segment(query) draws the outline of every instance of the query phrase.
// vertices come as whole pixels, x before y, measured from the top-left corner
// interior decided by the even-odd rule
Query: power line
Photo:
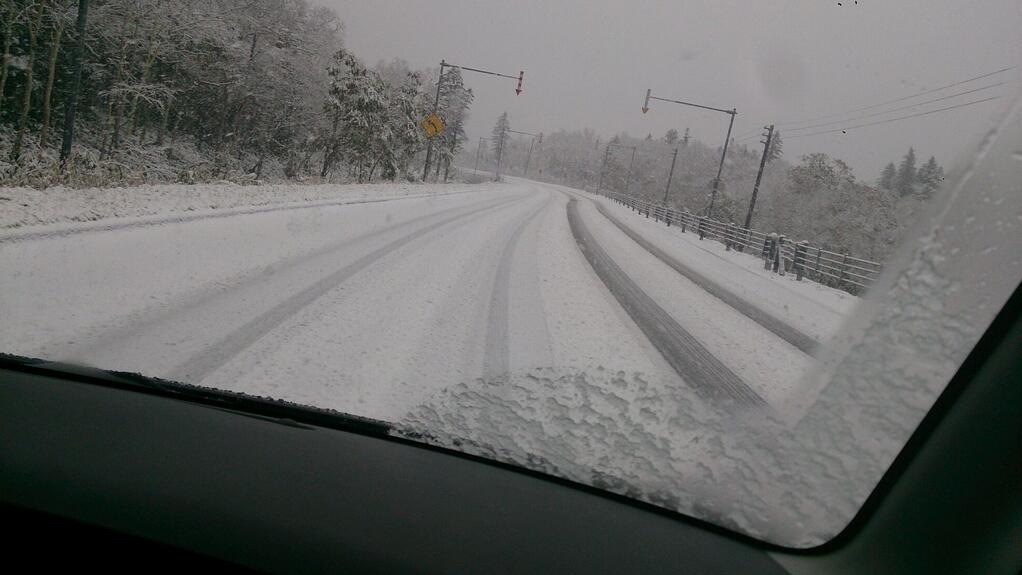
[[[865,119],[892,113],[942,101],[1004,85],[1008,82],[1000,82],[978,88],[953,94],[946,96],[921,102],[915,103],[900,107],[861,116],[802,127],[788,129],[787,133],[797,132],[822,127]]]
[[[878,125],[909,119],[964,107],[999,99],[1002,96],[994,96],[983,99],[919,113],[862,124],[829,130],[825,130],[806,134],[797,134],[792,136],[788,136],[789,139],[801,138],[824,134],[840,132],[845,132],[849,130]]]
[[[800,124],[843,116],[873,109],[890,104],[900,102],[943,90],[949,88],[969,83],[981,79],[1003,73],[1018,68],[1018,65],[1007,67],[991,72],[931,89],[922,91],[915,94],[894,99],[863,107],[857,108],[840,113],[834,113],[809,119],[777,123],[777,127],[790,126],[796,124]]]

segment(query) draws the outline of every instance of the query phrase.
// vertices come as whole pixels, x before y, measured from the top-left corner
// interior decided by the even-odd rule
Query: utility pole
[[[535,138],[533,138],[530,143],[529,151],[528,152],[526,161],[523,172],[523,177],[527,179],[529,165],[531,160],[531,157],[535,143]]]
[[[475,161],[474,173],[478,176],[478,166],[481,153],[485,138],[480,138]]]
[[[437,89],[432,114],[438,116],[442,84],[444,73],[444,68],[450,68],[490,75],[517,80],[516,95],[522,94],[522,86],[524,75],[524,71],[520,71],[517,76],[503,74],[491,71],[449,64],[442,59],[440,63],[440,68],[437,83]],[[427,180],[432,161],[433,145],[433,141],[434,137],[429,137],[427,145],[427,149],[423,172],[423,182]]]
[[[767,162],[770,147],[774,130],[774,124],[764,128],[768,131],[765,134],[766,140],[762,142],[764,145],[763,153],[752,193],[744,226],[747,231],[750,228],[759,189],[766,162]]]
[[[592,155],[587,152],[585,162],[586,166],[586,170],[582,174],[582,189],[585,190],[588,183],[588,169],[590,165],[590,160]],[[599,147],[601,138],[597,137],[593,150],[592,154],[596,153]]]
[[[536,134],[508,129],[507,132],[522,135],[530,136],[532,139],[530,143],[530,147],[528,152],[523,174],[523,177],[527,177],[528,169],[531,159],[532,151],[538,137],[540,145],[542,143],[543,133]]]
[[[629,166],[626,177],[625,196],[629,195],[630,187],[630,181],[634,163],[637,148],[632,146],[632,151]]]
[[[669,197],[676,161],[679,149],[675,146],[673,153],[672,161],[667,182],[663,203],[666,207],[667,203]]]
[[[714,180],[710,203],[706,214],[712,219],[713,215],[713,210],[718,192],[722,172],[729,144],[737,109],[733,109],[730,113],[731,117],[725,140],[719,165],[717,175]]]
[[[698,108],[724,113],[730,115],[730,120],[724,144],[716,178],[713,181],[713,186],[711,198],[709,205],[706,211],[707,216],[712,217],[712,214],[719,188],[722,171],[731,137],[734,121],[737,114],[736,108],[729,109],[731,110],[701,105],[683,101],[667,99],[654,96],[651,93],[651,89],[647,89],[647,93],[645,98],[645,102],[641,110],[643,114],[647,113],[651,107],[649,105],[651,100],[655,100]]]
[[[626,194],[627,196],[630,188],[630,180],[636,152],[638,146],[629,146],[611,143],[608,143],[607,147],[609,155],[609,149],[613,147],[633,150],[632,151],[631,158],[626,178],[625,196]],[[604,166],[608,160],[605,157]],[[601,183],[602,181],[602,170],[601,172]]]
[[[440,63],[439,73],[437,81],[437,87],[432,114],[437,116],[439,109],[439,105],[444,69],[447,63],[442,59]],[[429,171],[431,163],[433,151],[433,137],[429,137],[427,143],[427,149],[422,180],[423,179],[424,184],[428,179]]]
[[[604,177],[604,172],[609,156],[611,144],[608,144],[605,153],[603,161],[601,165],[600,176],[598,186],[596,192],[598,195],[602,189],[602,185]]]

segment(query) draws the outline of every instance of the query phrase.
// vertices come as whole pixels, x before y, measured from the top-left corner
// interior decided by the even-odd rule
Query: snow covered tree
[[[688,146],[690,139],[690,132],[689,128],[686,127],[682,139],[682,145],[684,146]]]
[[[897,169],[892,161],[882,171],[878,182],[878,186],[881,190],[888,191],[893,191],[894,189],[897,176]]]
[[[918,170],[916,180],[919,185],[915,195],[921,199],[929,199],[941,185],[944,178],[944,169],[937,164],[935,157],[931,156],[927,162]]]
[[[464,125],[468,115],[468,110],[475,96],[470,89],[465,88],[460,69],[453,68],[444,75],[441,87],[441,98],[440,103],[441,117],[445,124],[445,131],[438,137],[435,143],[438,153],[437,174],[443,165],[445,182],[449,174],[449,168],[455,156],[466,140]]]
[[[822,193],[836,187],[838,183],[838,175],[830,157],[822,153],[814,153],[803,156],[801,164],[790,169],[789,176],[792,183],[792,193],[805,196]]]
[[[385,162],[384,171],[392,173],[396,171],[395,162],[393,125],[389,121],[389,103],[386,98],[387,86],[375,71],[369,70],[352,54],[342,51],[337,54],[335,65],[330,68],[331,83],[330,92],[333,99],[330,105],[334,108],[337,131],[330,140],[330,153],[347,162],[352,173],[359,182],[370,181],[373,174],[381,162]]]
[[[678,131],[672,128],[667,131],[664,137],[664,141],[669,145],[674,145],[678,141],[679,137]]]
[[[916,156],[913,148],[910,148],[902,160],[898,168],[895,183],[895,189],[900,197],[907,197],[913,195],[916,182]]]
[[[0,47],[6,55],[0,66],[0,129],[22,133],[21,147],[32,146],[34,162],[55,161],[54,115],[76,101],[79,139],[68,150],[70,163],[97,169],[107,163],[124,177],[177,179],[166,163],[188,159],[187,165],[203,167],[198,179],[220,179],[229,172],[260,171],[265,160],[289,178],[308,172],[309,160],[322,149],[312,143],[323,130],[329,132],[331,117],[320,113],[329,91],[324,72],[341,43],[342,25],[336,13],[305,0],[109,0],[19,0],[0,3]],[[87,26],[78,27],[76,7],[89,6]],[[26,94],[31,95],[25,122],[21,120]],[[146,150],[163,146],[168,137],[175,144],[165,150]],[[9,165],[0,167],[0,179],[12,173]],[[3,155],[25,155],[13,145]],[[25,66],[31,54],[33,67]],[[81,83],[74,78],[82,70]]]

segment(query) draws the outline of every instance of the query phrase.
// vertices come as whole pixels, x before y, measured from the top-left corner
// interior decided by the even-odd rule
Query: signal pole
[[[478,69],[450,64],[442,59],[440,63],[440,68],[437,83],[437,89],[432,114],[436,116],[439,112],[439,104],[440,100],[442,83],[444,75],[444,68],[450,68],[490,75],[517,80],[516,95],[522,94],[522,86],[524,75],[524,71],[520,71],[517,76],[503,74],[486,70]],[[429,137],[427,145],[427,149],[423,173],[423,183],[427,180],[432,161],[433,145],[433,137]]]
[[[647,89],[647,92],[644,105],[641,109],[644,115],[650,109],[649,105],[651,100],[655,100],[682,105],[715,111],[730,115],[730,120],[724,144],[716,178],[713,181],[713,186],[710,203],[705,213],[711,218],[719,188],[722,171],[731,137],[734,122],[737,111],[735,107],[730,110],[701,105],[683,101],[667,99],[654,96],[651,93],[651,89]]]
[[[765,166],[768,156],[774,130],[774,124],[764,128],[768,131],[765,134],[766,140],[762,142],[764,145],[763,153],[751,197],[747,214],[745,221],[744,227],[747,231],[750,227],[758,192]]]

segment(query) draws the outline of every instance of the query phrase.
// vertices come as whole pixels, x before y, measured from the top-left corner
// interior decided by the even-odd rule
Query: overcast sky
[[[524,94],[515,97],[513,81],[466,73],[467,83],[477,94],[468,128],[471,137],[487,134],[501,111],[508,111],[513,128],[529,132],[590,127],[605,136],[619,132],[660,137],[668,129],[690,127],[695,138],[719,146],[727,127],[727,115],[657,102],[646,116],[639,111],[647,87],[659,96],[737,110],[736,137],[765,124],[812,119],[897,98],[1022,63],[1022,0],[858,0],[838,1],[610,0],[318,0],[336,9],[346,25],[346,45],[371,65],[380,59],[402,58],[417,68],[437,65],[440,60],[512,74],[525,69]],[[949,167],[989,128],[996,114],[1022,87],[1022,70],[1017,69],[927,96],[850,115],[856,117],[1002,82],[1007,84],[923,106],[847,123],[856,124],[911,114],[1000,95],[999,100],[894,123],[833,134],[795,139],[796,131],[782,129],[787,159],[818,150],[848,161],[861,179],[873,180],[884,163],[895,161],[912,145],[924,159],[932,154]]]

